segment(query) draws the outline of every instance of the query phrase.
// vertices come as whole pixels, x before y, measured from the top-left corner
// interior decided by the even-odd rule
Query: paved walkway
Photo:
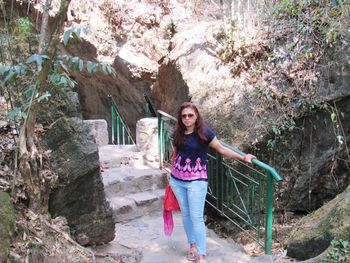
[[[119,254],[130,252],[138,254],[142,263],[188,263],[185,255],[188,248],[180,214],[175,212],[174,216],[174,230],[172,236],[169,238],[164,235],[163,228],[163,220],[161,212],[155,214],[141,217],[126,223],[116,223],[116,238],[110,243],[103,247],[98,248],[96,251],[103,254],[108,253],[112,253],[117,250]],[[251,259],[243,250],[242,248],[229,239],[220,239],[212,230],[207,229],[207,261],[211,263],[242,263],[247,262]]]

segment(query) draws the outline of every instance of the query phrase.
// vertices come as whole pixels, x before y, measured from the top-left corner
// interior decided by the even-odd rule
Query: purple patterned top
[[[207,159],[208,147],[209,143],[213,140],[216,135],[210,128],[206,127],[206,131],[208,140],[201,143],[198,135],[194,133],[189,134],[185,135],[186,146],[177,149],[177,154],[175,158],[174,163],[171,170],[171,175],[176,179],[185,181],[202,180],[207,180]]]

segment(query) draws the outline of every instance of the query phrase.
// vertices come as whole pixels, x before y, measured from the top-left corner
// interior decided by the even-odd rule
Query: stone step
[[[99,147],[99,152],[100,164],[102,169],[106,169],[118,167],[127,166],[142,167],[144,162],[143,157],[143,153],[139,152],[136,145],[104,145]]]
[[[123,196],[107,196],[107,198],[113,211],[113,217],[116,222],[120,222],[129,221],[136,218],[140,217],[144,215],[150,214],[156,211],[162,211],[163,207],[163,202],[165,191],[164,189],[158,189],[158,190],[142,192],[134,194]]]
[[[113,168],[102,171],[102,175],[105,191],[108,196],[123,196],[128,194],[137,193],[159,189],[165,188],[165,184],[166,172],[159,169],[146,167],[142,169],[133,167],[121,167],[119,168]]]

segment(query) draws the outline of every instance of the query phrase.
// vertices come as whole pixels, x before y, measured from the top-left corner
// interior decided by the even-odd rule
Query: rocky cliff
[[[189,99],[198,105],[208,123],[217,133],[219,138],[244,150],[255,153],[263,161],[275,166],[285,179],[279,190],[278,207],[287,211],[312,211],[345,189],[349,181],[347,141],[349,141],[349,114],[348,110],[350,90],[349,84],[349,33],[341,31],[340,40],[322,51],[307,37],[303,38],[288,27],[281,33],[277,27],[269,31],[261,27],[249,30],[237,24],[229,25],[223,13],[218,12],[218,6],[212,3],[205,3],[199,8],[195,9],[187,3],[175,1],[161,2],[115,2],[111,1],[91,2],[81,5],[72,1],[70,22],[79,21],[80,25],[89,27],[91,33],[84,37],[84,43],[76,43],[88,48],[78,49],[74,45],[65,50],[69,54],[92,60],[112,62],[117,73],[116,77],[94,76],[72,73],[77,82],[84,118],[110,118],[107,94],[112,94],[128,124],[133,130],[137,119],[145,116],[146,112],[143,94],[148,94],[156,108],[174,114],[179,104]],[[271,20],[275,19],[273,13],[269,13]],[[309,47],[307,54],[302,47]],[[231,46],[224,44],[230,40]]]
[[[204,2],[199,6],[194,3],[178,1],[95,1],[72,1],[67,18],[67,27],[73,25],[88,28],[89,33],[83,36],[83,40],[62,48],[60,52],[95,62],[111,63],[117,72],[115,76],[70,72],[70,76],[76,81],[83,117],[87,119],[100,118],[110,120],[108,93],[113,96],[124,118],[130,127],[134,128],[138,119],[145,116],[146,112],[143,95],[148,93],[155,107],[173,114],[182,101],[190,100],[198,105],[208,124],[216,131],[219,138],[244,150],[256,154],[261,160],[274,166],[285,180],[278,187],[276,202],[277,211],[310,212],[320,207],[346,188],[350,181],[349,168],[350,113],[349,109],[350,85],[349,31],[345,25],[349,25],[349,13],[336,1],[329,3],[314,1],[293,1],[294,5],[288,5],[288,0],[265,11],[269,19],[256,21],[253,28],[248,28],[238,20],[230,20],[215,2]],[[95,183],[97,193],[89,198],[101,197],[94,146],[83,135],[83,129],[75,119],[62,118],[52,126],[52,133],[59,138],[63,137],[59,130],[66,131],[60,124],[67,124],[67,129],[73,131],[72,143],[75,147],[65,147],[63,141],[49,146],[64,153],[82,144],[88,147],[78,153],[78,160],[94,160],[85,175]],[[64,212],[74,225],[73,229],[78,235],[86,230],[85,217],[79,218],[60,206],[59,200],[70,191],[56,189],[51,204]],[[61,174],[61,184],[66,180],[66,171],[71,171],[77,186],[85,187],[73,169],[74,162],[67,164],[63,161],[55,166]],[[90,244],[89,236],[81,234],[81,243]],[[108,219],[108,207],[102,204],[105,214]],[[93,221],[98,209],[91,212]],[[249,12],[246,17],[257,15]],[[81,135],[74,138],[75,131]],[[71,204],[68,197],[67,208]]]

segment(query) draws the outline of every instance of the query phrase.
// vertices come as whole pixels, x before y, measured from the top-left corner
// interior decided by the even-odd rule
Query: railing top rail
[[[116,103],[112,95],[110,94],[109,94],[107,95],[109,99],[110,99],[113,104],[113,107],[114,105],[117,110],[119,115],[119,111]]]
[[[257,159],[253,159],[252,162],[254,164],[269,172],[272,176],[276,182],[282,181],[283,180],[281,176],[279,175],[275,169],[268,165],[262,162]],[[244,156],[247,154],[243,152],[232,146],[220,141],[221,144],[230,149],[234,151],[243,156]],[[156,112],[162,116],[163,116],[176,122],[177,122],[177,119],[171,115],[163,111],[159,110]]]
[[[270,173],[274,179],[274,180],[278,182],[283,180],[281,176],[279,175],[275,169],[268,165],[262,162],[257,159],[253,159],[252,162],[254,164],[264,169]],[[240,155],[244,156],[247,154],[243,152],[236,148],[221,141],[220,142],[221,144],[230,149],[240,154]]]
[[[177,122],[177,119],[171,115],[163,111],[159,110],[157,112],[161,115],[174,121]]]

